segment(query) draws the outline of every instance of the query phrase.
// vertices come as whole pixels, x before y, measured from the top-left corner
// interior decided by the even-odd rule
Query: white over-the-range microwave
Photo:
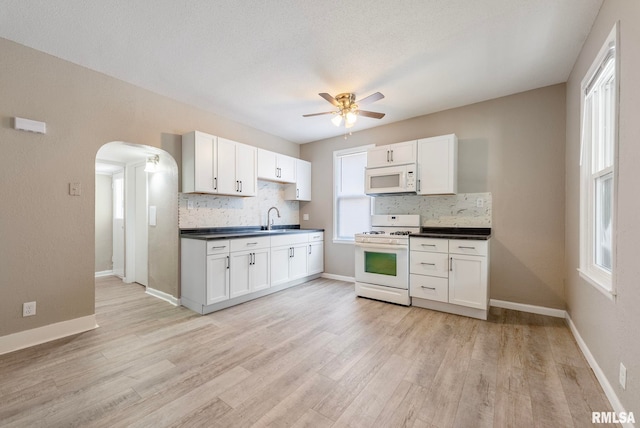
[[[369,195],[396,194],[416,194],[417,168],[417,164],[409,164],[394,166],[388,166],[373,168],[365,168],[365,193]]]

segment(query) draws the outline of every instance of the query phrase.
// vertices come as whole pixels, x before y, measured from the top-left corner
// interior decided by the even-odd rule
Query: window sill
[[[612,301],[615,301],[616,295],[614,291],[607,288],[599,281],[587,272],[579,268],[577,270],[581,278],[585,280],[606,297]]]
[[[352,245],[356,242],[353,240],[343,240],[334,238],[333,241],[334,244],[345,244]]]

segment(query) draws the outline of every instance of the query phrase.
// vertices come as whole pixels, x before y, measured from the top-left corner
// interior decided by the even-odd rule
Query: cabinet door
[[[367,167],[370,168],[385,166],[388,166],[390,163],[390,154],[389,145],[384,145],[386,146],[381,146],[370,149],[367,152]]]
[[[303,160],[298,159],[296,162],[296,183],[286,186],[285,191],[285,200],[294,200],[311,201],[311,163]]]
[[[296,173],[296,159],[288,156],[282,155],[277,156],[278,177],[278,181],[286,183],[296,183],[297,176]]]
[[[405,142],[399,143],[389,145],[390,159],[390,165],[398,165],[405,164],[416,163],[417,157],[416,153],[417,151],[416,141],[409,141]]]
[[[487,267],[487,261],[486,257],[476,256],[454,255],[450,255],[449,290],[449,303],[485,310],[487,309],[487,288],[488,284]]]
[[[290,280],[301,278],[307,276],[307,266],[308,248],[308,244],[298,244],[292,247],[292,256],[289,261],[289,272]]]
[[[453,134],[449,135],[418,140],[418,194],[455,194],[457,191],[457,137]]]
[[[257,149],[253,147],[244,144],[236,143],[236,151],[235,155],[236,169],[236,180],[239,181],[239,193],[243,196],[255,196],[257,187],[256,172]]]
[[[270,263],[269,257],[270,253],[270,249],[263,249],[261,250],[257,250],[251,254],[253,254],[253,263],[250,268],[251,282],[251,290],[256,291],[271,287],[270,286]]]
[[[324,267],[323,264],[323,241],[317,242],[310,242],[308,245],[309,250],[308,253],[308,275],[310,275],[323,272]]]
[[[214,152],[215,152],[216,137],[202,132],[195,131],[182,135],[182,191],[186,193],[217,193],[214,182],[215,172]]]
[[[260,179],[272,181],[278,181],[277,159],[277,154],[273,152],[266,150],[262,149],[258,149],[257,154],[257,177]]]
[[[228,254],[219,254],[207,256],[206,271],[206,304],[208,305],[229,299],[229,258]]]
[[[237,297],[248,293],[251,291],[250,282],[250,272],[251,252],[236,252],[230,254],[230,298]]]
[[[218,193],[232,195],[238,195],[239,186],[236,181],[236,151],[235,147],[236,143],[230,140],[218,137],[217,142],[217,155],[216,153],[217,175]]]
[[[290,246],[271,248],[271,286],[275,286],[289,281],[289,272]]]

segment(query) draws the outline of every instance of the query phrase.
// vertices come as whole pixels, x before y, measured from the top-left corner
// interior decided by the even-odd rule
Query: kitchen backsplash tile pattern
[[[492,196],[490,192],[485,193],[468,193],[453,195],[423,196],[409,195],[387,196],[376,197],[374,203],[374,213],[379,214],[421,214],[422,227],[492,227]]]
[[[268,209],[273,206],[277,207],[281,215],[279,219],[273,212],[271,216],[276,218],[274,224],[299,225],[299,201],[284,201],[284,184],[268,182],[259,180],[257,196],[244,198],[223,196],[179,193],[179,228],[183,229],[196,228],[248,226],[266,225],[266,217]],[[188,209],[188,201],[192,201],[193,209]]]

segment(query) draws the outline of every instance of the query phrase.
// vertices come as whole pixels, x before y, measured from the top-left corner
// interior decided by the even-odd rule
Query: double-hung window
[[[367,150],[375,145],[369,145],[336,151],[333,155],[334,161],[334,208],[333,241],[348,243],[354,241],[354,234],[365,231],[370,230],[371,202],[372,198],[365,194],[365,169],[367,161]]]
[[[609,296],[614,296],[615,292],[612,279],[615,263],[615,220],[616,158],[618,127],[618,81],[617,26],[615,26],[582,82],[581,166],[580,257],[580,274],[589,282]]]

